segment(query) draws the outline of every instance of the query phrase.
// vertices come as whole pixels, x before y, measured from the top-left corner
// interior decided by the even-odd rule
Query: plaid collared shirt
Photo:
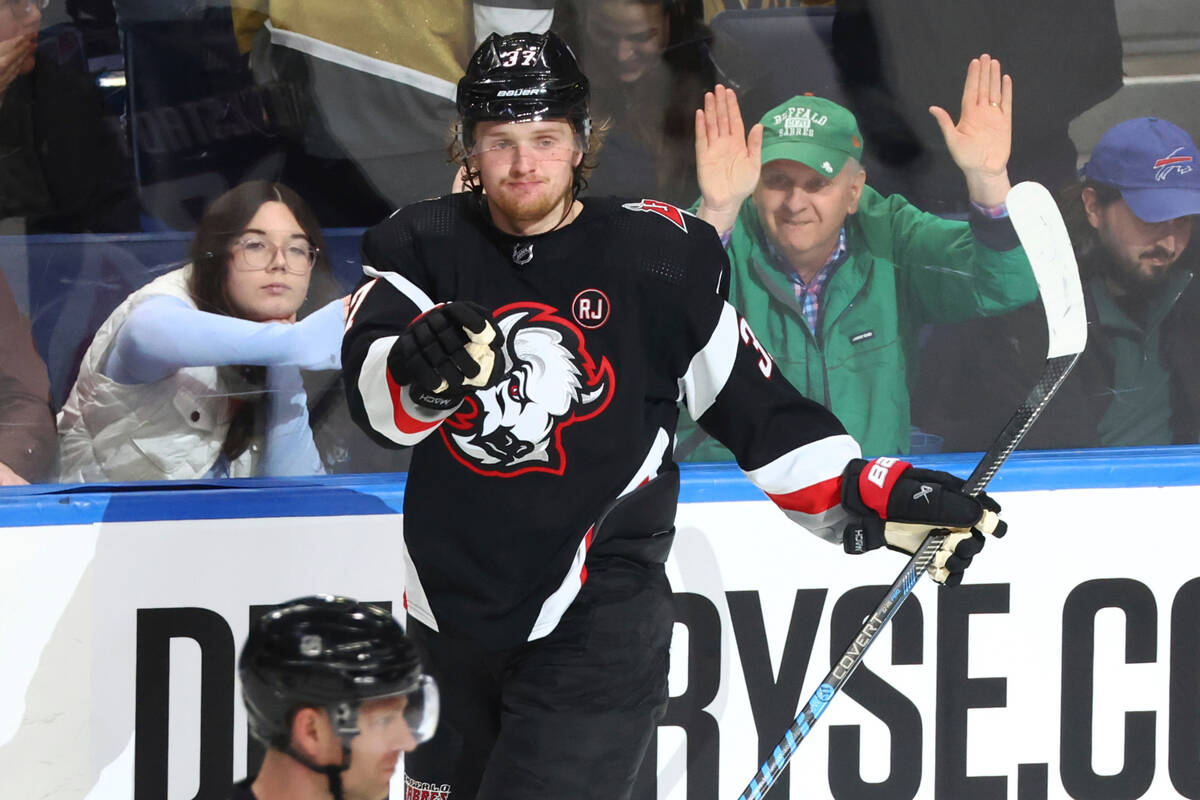
[[[806,284],[794,270],[785,273],[792,284],[796,301],[800,304],[803,317],[811,330],[816,334],[820,311],[822,293],[829,279],[838,266],[845,258],[847,253],[845,228],[843,226],[839,233],[838,243],[833,252],[812,280]]]

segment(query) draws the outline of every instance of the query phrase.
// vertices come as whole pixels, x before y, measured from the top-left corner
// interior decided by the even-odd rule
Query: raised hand
[[[12,82],[20,73],[23,67],[34,53],[36,46],[36,35],[25,34],[0,41],[0,97]]]
[[[960,117],[956,125],[946,110],[936,106],[928,108],[940,127],[951,156],[966,178],[972,200],[988,207],[1002,204],[1010,186],[1007,171],[1007,163],[1011,152],[1013,87],[1011,77],[1002,73],[999,61],[984,54],[970,62],[964,84]]]
[[[761,167],[762,124],[753,125],[747,137],[735,91],[718,84],[713,91],[705,94],[704,107],[697,110],[695,118],[695,143],[698,181],[702,196],[698,216],[714,225],[721,234],[733,227],[737,212],[745,198],[752,193],[757,183]]]

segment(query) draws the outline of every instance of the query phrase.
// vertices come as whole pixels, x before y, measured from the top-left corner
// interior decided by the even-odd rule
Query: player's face
[[[494,223],[507,233],[524,234],[538,233],[553,228],[563,218],[570,203],[573,171],[583,158],[572,126],[563,119],[531,122],[482,122],[477,125],[471,159],[472,166],[478,170]]]
[[[766,232],[774,244],[791,263],[798,265],[821,261],[834,251],[846,215],[856,212],[866,174],[850,161],[831,179],[804,164],[795,161],[780,159],[764,164],[754,195],[754,200]]]
[[[306,262],[304,254],[312,252],[309,240],[290,209],[285,204],[275,201],[264,203],[233,242],[226,269],[225,290],[231,304],[240,317],[255,321],[293,321],[306,296],[311,275],[311,258]]]
[[[388,796],[390,783],[403,753],[412,751],[417,745],[403,714],[408,701],[406,696],[364,702],[360,707],[358,718],[360,733],[351,740],[351,755],[350,768],[343,773],[343,783],[346,800],[382,800]]]
[[[1084,189],[1084,201],[1089,221],[1097,231],[1098,237],[1110,256],[1114,268],[1109,276],[1125,293],[1136,294],[1150,292],[1160,285],[1189,244],[1192,231],[1192,217],[1182,217],[1155,223],[1144,222],[1134,214],[1124,199],[1120,198],[1104,206],[1096,201],[1095,189]]]
[[[645,3],[634,0],[606,0],[589,8],[588,33],[593,42],[593,46],[609,63],[605,71],[616,76],[620,81],[628,83],[636,81],[648,72],[661,64],[662,55],[669,39],[669,17],[659,3]]]

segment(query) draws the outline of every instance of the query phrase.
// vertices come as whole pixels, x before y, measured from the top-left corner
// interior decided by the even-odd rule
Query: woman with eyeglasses
[[[202,218],[190,248],[190,263],[156,278],[123,301],[100,328],[83,358],[78,378],[58,418],[61,482],[95,482],[318,474],[324,472],[311,432],[301,370],[338,370],[347,298],[307,304],[307,300],[337,294],[322,247],[321,231],[304,200],[282,184],[254,180],[230,190],[216,200]]]

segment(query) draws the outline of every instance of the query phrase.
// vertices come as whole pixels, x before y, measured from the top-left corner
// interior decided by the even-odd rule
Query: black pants
[[[674,618],[670,588],[661,564],[643,565],[612,557],[590,565],[588,579],[555,630],[545,638],[500,651],[484,649],[471,642],[439,634],[410,618],[408,631],[422,649],[428,668],[438,683],[443,703],[436,737],[405,757],[408,797],[459,800],[588,800],[621,800],[630,796],[653,729],[666,710],[670,636]],[[452,789],[448,795],[436,791],[447,784]]]

